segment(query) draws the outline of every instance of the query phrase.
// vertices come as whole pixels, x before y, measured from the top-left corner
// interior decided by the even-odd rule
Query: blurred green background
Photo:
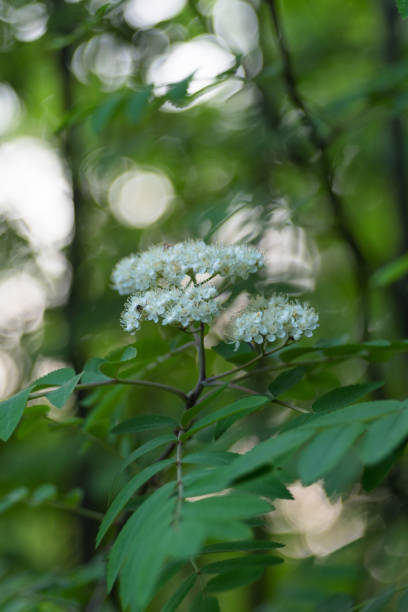
[[[67,364],[80,371],[85,361],[132,341],[118,326],[123,300],[110,289],[111,269],[120,257],[158,242],[173,242],[194,238],[231,243],[241,241],[259,245],[267,259],[267,272],[255,282],[266,293],[279,289],[306,296],[321,314],[319,339],[343,341],[408,338],[408,166],[407,162],[408,26],[399,16],[393,0],[189,0],[69,0],[0,0],[0,395],[3,399],[34,378]],[[95,526],[91,519],[57,509],[59,498],[73,489],[82,488],[86,507],[102,513],[117,487],[118,459],[103,448],[111,412],[124,404],[130,412],[140,406],[175,411],[175,402],[154,392],[114,389],[103,396],[105,406],[86,434],[77,435],[74,422],[59,426],[60,414],[51,414],[55,425],[28,416],[11,442],[0,447],[0,611],[117,610],[117,599],[104,597],[102,559],[94,557]],[[269,572],[260,584],[221,596],[221,610],[294,612],[350,609],[350,605],[407,579],[407,519],[408,483],[403,457],[372,494],[354,487],[349,498],[328,500],[319,484],[296,489],[295,502],[283,502],[271,518],[271,533],[282,534],[288,563]],[[305,405],[317,395],[339,384],[385,379],[384,396],[401,399],[407,395],[406,358],[400,355],[373,368],[356,359],[314,376],[296,392]],[[150,377],[187,387],[195,377],[192,354],[167,360],[149,372]],[[167,353],[175,334],[150,326],[141,331],[141,338],[158,341],[157,352]],[[41,490],[50,503],[36,507],[23,503],[44,482],[58,489]],[[262,431],[262,422],[255,419],[246,435],[249,446]],[[89,401],[84,400],[77,413],[86,417]],[[232,304],[243,289],[238,283],[230,298]],[[64,416],[77,414],[75,405],[67,405]],[[213,344],[222,333],[220,326],[210,337]],[[395,609],[385,599],[380,610]]]

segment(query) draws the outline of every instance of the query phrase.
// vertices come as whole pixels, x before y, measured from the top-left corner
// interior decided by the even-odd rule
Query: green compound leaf
[[[81,377],[83,373],[80,373],[70,379],[62,385],[57,389],[49,392],[45,395],[48,399],[55,407],[59,408],[63,408],[73,392]]]
[[[316,437],[311,441],[301,453],[299,457],[299,472],[303,485],[309,485],[318,480],[330,472],[342,458],[352,445],[357,438],[363,433],[364,427],[358,423],[354,423],[350,425],[344,425],[328,429],[318,433]]]
[[[397,6],[400,14],[403,19],[404,17],[404,19],[408,17],[408,0],[397,0]]]
[[[282,558],[269,555],[257,555],[249,556],[247,555],[212,563],[202,567],[200,571],[204,573],[216,574],[235,571],[241,568],[245,568],[252,569],[250,568],[268,567],[280,564],[284,561]]]
[[[314,412],[330,411],[347,406],[375,390],[383,386],[384,382],[373,382],[375,383],[358,384],[341,387],[328,392],[316,400],[313,405],[312,408]]]
[[[138,489],[153,476],[160,471],[173,463],[175,459],[168,459],[156,463],[146,468],[141,472],[133,477],[125,486],[116,497],[109,508],[99,528],[96,541],[96,545],[97,547],[119,513],[125,506]]]
[[[112,434],[121,434],[132,433],[149,430],[168,428],[174,429],[178,424],[176,420],[170,417],[158,415],[141,415],[124,421],[116,426],[111,431]]]
[[[250,584],[258,580],[264,574],[264,568],[243,568],[230,572],[223,573],[209,581],[205,589],[210,592],[221,592],[231,590],[246,585]]]
[[[163,607],[162,606],[161,612],[175,612],[195,583],[197,577],[194,573],[185,579],[180,586]]]
[[[282,373],[270,384],[268,388],[271,393],[274,397],[278,397],[286,392],[296,385],[303,377],[305,373],[305,369],[301,367],[297,367]]]
[[[264,405],[270,401],[266,396],[254,396],[243,398],[208,415],[199,420],[191,429],[182,436],[183,440],[187,439],[196,432],[233,415],[238,415],[241,413],[248,413],[248,411],[253,411]]]
[[[361,458],[366,465],[372,465],[380,462],[388,456],[408,435],[408,413],[407,408],[400,413],[395,413],[380,419],[371,425],[365,437],[361,452]]]
[[[25,406],[31,389],[26,389],[0,403],[0,439],[6,441],[10,438],[18,425],[23,415]]]

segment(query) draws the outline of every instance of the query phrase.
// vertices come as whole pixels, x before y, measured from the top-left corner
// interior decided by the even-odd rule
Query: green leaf
[[[96,541],[96,545],[97,547],[119,513],[126,505],[131,498],[142,485],[146,483],[149,479],[157,473],[170,465],[174,462],[174,459],[168,459],[153,464],[134,476],[122,489],[111,504],[99,528]]]
[[[335,427],[318,433],[315,438],[311,441],[301,453],[299,457],[299,472],[302,483],[306,486],[315,482],[330,472],[342,458],[352,445],[355,440],[361,435],[364,430],[363,426],[357,422],[352,424]]]
[[[229,362],[240,365],[247,362],[256,356],[256,355],[251,347],[248,343],[241,343],[236,351],[234,345],[222,342],[213,347],[212,346],[212,350]]]
[[[243,413],[247,413],[249,410],[253,411],[264,405],[270,401],[266,396],[257,396],[245,397],[206,416],[201,419],[188,431],[182,436],[183,440],[187,439],[196,432],[232,415]]]
[[[329,497],[336,495],[342,495],[352,490],[353,486],[360,480],[362,474],[363,468],[362,464],[353,446],[348,453],[343,456],[342,460],[325,476],[324,483],[324,487],[326,492]]]
[[[271,393],[274,397],[278,397],[286,392],[296,385],[303,377],[305,373],[305,369],[301,367],[297,367],[282,373],[270,384],[268,388]]]
[[[45,417],[50,410],[50,406],[48,405],[35,404],[27,407],[29,409],[25,411],[21,422],[16,433],[17,439],[21,440],[25,438],[35,430],[41,427],[45,428],[48,427]]]
[[[115,426],[111,431],[111,433],[120,434],[132,433],[149,430],[167,428],[174,429],[178,424],[176,420],[170,417],[158,415],[140,415],[122,422]]]
[[[81,383],[87,384],[88,383],[100,382],[109,380],[109,377],[100,372],[99,366],[104,363],[104,359],[100,358],[90,358],[85,364],[81,379]]]
[[[28,489],[25,487],[20,487],[11,491],[7,494],[1,497],[0,498],[0,513],[4,512],[14,505],[23,501],[27,498],[28,494]]]
[[[149,101],[152,94],[153,89],[153,85],[148,85],[144,87],[130,95],[126,107],[126,114],[130,121],[134,124],[138,123],[142,117],[149,104]]]
[[[365,438],[361,451],[361,457],[364,463],[368,465],[372,465],[378,463],[387,457],[408,435],[408,412],[406,408],[403,412],[389,415],[380,419],[370,426]]]
[[[403,19],[404,17],[404,19],[408,17],[408,0],[397,0],[397,6],[400,14]]]
[[[121,411],[121,408],[125,408],[125,399],[129,392],[129,388],[122,386],[115,386],[111,388],[102,388],[98,389],[97,402],[95,406],[90,412],[86,419],[84,427],[86,431],[90,432],[94,435],[105,437],[109,432],[115,412]]]
[[[247,453],[241,456],[230,466],[225,468],[231,481],[253,471],[263,465],[273,463],[278,459],[302,445],[305,441],[313,435],[313,430],[308,431],[291,431],[279,434],[278,436],[260,443]]]
[[[386,609],[386,605],[392,598],[395,592],[395,588],[388,589],[378,597],[371,599],[362,609],[361,607],[361,612],[382,612]]]
[[[269,555],[257,555],[249,556],[247,555],[212,563],[204,566],[199,570],[203,573],[215,574],[235,571],[241,568],[246,568],[250,569],[252,568],[267,567],[280,564],[284,561],[282,558]]]
[[[128,556],[120,573],[120,596],[124,610],[129,606],[131,610],[144,610],[156,590],[161,587],[157,583],[163,566],[171,548],[171,541],[173,529],[172,522],[176,500],[173,498],[155,507],[140,525],[141,529],[131,543]]]
[[[129,366],[142,366],[144,362],[144,358],[140,357],[138,351],[133,344],[126,347],[121,347],[110,352],[105,360],[100,363],[99,368],[100,372],[111,378],[116,378],[123,368],[129,368]]]
[[[35,506],[40,505],[46,502],[51,501],[56,499],[57,495],[57,489],[55,485],[47,483],[45,483],[34,490],[31,496],[29,501],[30,505]]]
[[[258,580],[264,573],[264,568],[251,568],[249,569],[245,568],[243,569],[239,569],[228,573],[224,573],[216,577],[209,581],[205,589],[210,592],[222,592],[238,588],[242,586],[250,584]]]
[[[201,554],[235,552],[251,552],[267,550],[283,547],[283,545],[279,543],[261,540],[248,540],[250,541],[227,542],[219,543],[207,546],[199,553]]]
[[[79,506],[83,500],[84,494],[83,489],[79,488],[74,488],[69,491],[62,497],[61,501],[66,507],[70,507],[74,508]]]
[[[26,389],[4,401],[0,402],[0,439],[6,441],[9,439],[18,425],[23,415],[25,406],[31,389]]]
[[[183,507],[181,518],[171,529],[168,545],[168,550],[174,558],[181,559],[189,559],[195,556],[199,551],[206,537],[208,531],[208,527],[204,521],[200,521],[185,515]]]
[[[394,412],[400,412],[403,408],[403,403],[395,400],[384,400],[380,401],[376,401],[360,403],[349,406],[327,413],[322,413],[307,415],[300,417],[299,424],[299,428],[305,429],[310,428],[324,428],[337,425],[348,424],[359,422],[368,422]]]
[[[271,499],[293,499],[292,494],[278,478],[272,474],[269,473],[256,478],[251,478],[242,482],[240,480],[234,485],[241,490],[245,490]]]
[[[33,383],[32,388],[34,390],[42,389],[43,388],[62,385],[72,379],[75,375],[75,372],[72,368],[68,367],[55,370],[38,379]]]
[[[312,406],[313,411],[318,412],[338,409],[352,404],[357,400],[371,392],[383,386],[384,382],[373,382],[375,383],[358,384],[342,387],[330,391],[317,399]]]
[[[124,99],[124,92],[120,92],[111,95],[103,101],[92,115],[91,122],[92,127],[97,134],[100,134],[107,126],[121,105]]]
[[[192,502],[185,502],[184,507],[185,516],[195,520],[203,520],[208,522],[249,518],[253,516],[266,513],[270,511],[270,504],[252,495],[241,493],[233,493],[225,495],[216,496]]]
[[[63,408],[73,392],[82,375],[82,372],[69,380],[59,387],[59,388],[49,392],[45,395],[48,399],[55,407],[59,408]]]
[[[366,466],[362,478],[362,483],[364,490],[369,491],[369,492],[375,489],[386,477],[390,471],[399,455],[399,451],[395,451],[395,452],[388,456],[382,461],[373,465]]]
[[[161,612],[175,612],[195,583],[197,577],[194,573],[185,579],[163,607],[162,606]]]
[[[376,288],[385,287],[392,284],[408,274],[408,254],[404,254],[376,270],[371,277],[370,281],[372,286]],[[407,8],[404,17],[408,17],[408,8]],[[408,0],[404,0],[407,6],[408,7]]]
[[[194,600],[190,609],[190,612],[220,612],[219,604],[217,599],[212,597],[208,597],[205,593],[200,592],[198,596]]]
[[[143,539],[150,535],[145,528],[151,519],[155,520],[162,509],[168,512],[168,505],[169,499],[176,485],[176,482],[169,482],[158,489],[144,502],[143,502],[126,523],[119,534],[113,545],[109,555],[107,573],[107,581],[108,591],[110,591],[122,566],[127,558],[131,557],[132,547],[135,547],[140,541],[143,545]]]
[[[184,79],[171,85],[167,91],[166,96],[171,102],[177,106],[181,104],[187,96],[188,88],[194,76],[194,72]]]
[[[191,464],[211,466],[223,466],[228,465],[239,455],[235,453],[219,451],[202,451],[200,452],[192,453],[183,457],[182,461],[186,464]]]
[[[398,612],[406,612],[408,609],[408,588],[402,595],[399,601],[398,606]]]
[[[181,419],[181,423],[184,428],[188,427],[188,426],[198,413],[202,411],[206,407],[224,391],[224,389],[228,387],[228,383],[219,386],[211,393],[194,406],[185,411]]]
[[[121,467],[121,471],[125,470],[127,467],[137,459],[142,456],[146,453],[166,444],[177,440],[176,436],[172,434],[163,434],[163,435],[148,441],[133,451],[124,461]]]
[[[254,412],[254,408],[251,407],[239,412],[231,415],[217,422],[214,432],[214,439],[217,440],[237,421],[248,416]]]

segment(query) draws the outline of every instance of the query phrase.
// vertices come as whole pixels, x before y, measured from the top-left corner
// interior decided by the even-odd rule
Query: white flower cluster
[[[177,325],[190,330],[197,323],[210,323],[220,312],[217,289],[208,282],[217,275],[231,279],[235,277],[246,278],[264,265],[262,254],[256,248],[245,245],[222,246],[208,245],[201,241],[189,241],[171,245],[156,245],[141,253],[128,256],[116,265],[112,277],[114,287],[121,295],[130,295],[121,318],[122,327],[131,334],[138,330],[143,319],[158,322],[164,325]],[[241,341],[261,343],[290,338],[297,340],[302,336],[311,336],[318,325],[318,315],[311,306],[290,300],[286,297],[277,295],[268,300],[262,297],[252,298],[247,309],[235,318],[231,326],[231,341],[238,345]]]
[[[156,288],[180,287],[186,276],[194,280],[197,275],[205,275],[209,277],[220,275],[231,279],[238,277],[246,279],[248,275],[257,271],[264,265],[262,254],[256,248],[245,245],[222,246],[208,245],[201,241],[188,241],[172,245],[165,245],[154,246],[139,254],[129,256],[121,260],[114,269],[112,277],[114,287],[121,295],[125,295]]]
[[[234,319],[230,329],[231,340],[238,347],[240,342],[253,342],[260,344],[267,342],[273,342],[279,339],[289,339],[298,340],[303,336],[310,337],[318,326],[318,314],[308,303],[301,303],[296,300],[290,301],[286,296],[276,295],[268,300],[262,297],[253,298],[245,311]]]
[[[195,286],[194,285],[184,288],[156,289],[132,295],[127,302],[121,320],[123,328],[128,332],[133,333],[139,329],[142,320],[149,320],[166,325],[180,325],[185,328],[195,322],[209,323],[213,318],[219,314],[219,304],[216,300],[217,292],[214,286],[208,285]]]

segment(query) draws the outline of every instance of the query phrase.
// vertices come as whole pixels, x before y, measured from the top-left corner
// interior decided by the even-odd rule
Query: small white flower
[[[203,286],[191,286],[184,289],[173,288],[167,289],[157,289],[135,294],[128,299],[121,317],[122,327],[128,332],[133,333],[139,329],[141,321],[148,320],[159,322],[163,325],[179,325],[185,328],[196,322],[210,323],[219,313],[220,306],[216,299],[217,293],[215,287],[208,285]]]
[[[154,246],[139,254],[133,254],[121,260],[116,266],[112,275],[113,286],[121,295],[125,295],[156,288],[181,287],[186,277],[195,280],[198,275],[204,275],[209,278],[218,275],[230,278],[239,277],[244,278],[260,269],[264,264],[262,254],[254,247],[245,245],[225,246],[208,245],[201,241],[188,241],[172,245],[162,245]]]
[[[234,319],[230,331],[231,340],[238,347],[240,342],[254,342],[260,344],[267,342],[273,342],[279,339],[290,339],[299,340],[302,335],[310,337],[318,326],[318,314],[309,304],[296,301],[290,301],[286,296],[276,295],[268,300],[261,296],[251,299],[247,309]]]

